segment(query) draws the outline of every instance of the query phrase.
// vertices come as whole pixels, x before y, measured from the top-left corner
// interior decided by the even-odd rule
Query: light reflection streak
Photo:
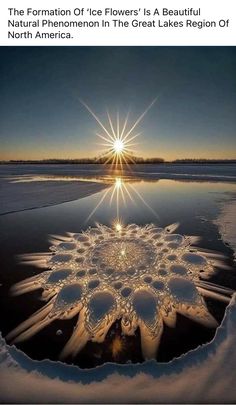
[[[131,201],[136,206],[137,198],[151,211],[155,218],[159,219],[159,217],[155,210],[145,201],[145,199],[139,192],[131,182],[132,181],[121,177],[116,177],[113,181],[113,185],[109,188],[102,192],[102,195],[99,201],[95,207],[89,215],[86,221],[90,220],[104,201],[105,202],[106,196],[109,200],[109,206],[112,207],[115,203],[116,211],[116,217],[118,221],[120,218],[120,211],[121,205],[127,206],[127,200]]]

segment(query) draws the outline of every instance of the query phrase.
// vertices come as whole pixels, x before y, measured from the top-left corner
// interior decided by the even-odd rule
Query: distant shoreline
[[[200,165],[209,164],[236,164],[236,159],[180,159],[172,161],[165,161],[161,158],[145,159],[137,158],[133,162],[129,162],[130,165],[137,164],[155,164],[160,165],[158,164],[170,165],[177,164],[175,165],[182,164],[202,164]],[[105,162],[100,160],[88,159],[74,159],[70,160],[60,159],[49,159],[47,160],[20,160],[0,161],[0,165],[22,165],[31,164],[36,165],[36,164],[40,165],[47,164],[56,165],[76,164],[80,165],[81,164],[104,164]],[[111,165],[110,163],[106,163],[106,165]]]

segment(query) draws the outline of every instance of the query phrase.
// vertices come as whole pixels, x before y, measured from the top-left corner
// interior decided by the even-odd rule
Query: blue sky
[[[115,117],[118,109],[122,118],[130,110],[130,125],[156,97],[156,104],[149,111],[136,130],[143,132],[138,139],[139,144],[135,148],[135,154],[146,157],[158,156],[168,160],[187,157],[220,158],[236,158],[236,51],[234,47],[1,47],[0,85],[1,93],[0,122],[1,159],[25,159],[93,157],[102,149],[97,145],[99,141],[95,133],[99,128],[95,120],[79,101],[84,100],[102,120],[106,120],[106,108]]]

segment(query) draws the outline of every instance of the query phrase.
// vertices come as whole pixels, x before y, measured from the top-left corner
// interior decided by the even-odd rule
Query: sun
[[[115,181],[115,186],[113,186],[117,189],[118,188],[122,188],[123,185],[122,180],[121,178],[116,178]]]
[[[124,149],[124,142],[119,139],[117,139],[114,141],[113,148],[116,153],[121,153]]]
[[[112,169],[115,165],[115,169],[123,170],[123,165],[127,165],[130,163],[135,163],[134,154],[135,150],[133,148],[137,145],[135,139],[142,134],[135,131],[138,125],[143,118],[156,101],[156,99],[151,102],[151,103],[141,115],[137,118],[135,122],[131,123],[129,121],[129,113],[127,114],[125,119],[121,120],[118,111],[114,120],[107,110],[107,123],[103,123],[98,117],[91,109],[88,105],[81,100],[81,102],[90,113],[95,119],[99,125],[102,130],[102,133],[95,133],[102,141],[99,145],[106,149],[102,152],[98,159],[99,161],[102,157],[102,161],[106,164],[110,163]]]
[[[115,229],[118,231],[116,232],[121,232],[122,228],[122,226],[118,221],[115,226]]]

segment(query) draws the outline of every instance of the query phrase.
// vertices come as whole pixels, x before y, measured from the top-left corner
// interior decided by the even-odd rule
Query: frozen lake
[[[50,244],[48,240],[50,234],[64,235],[68,232],[77,233],[94,226],[96,221],[111,228],[118,216],[124,226],[134,223],[141,227],[152,223],[156,226],[164,228],[170,224],[179,222],[178,233],[182,235],[192,235],[200,237],[198,244],[200,248],[213,250],[226,255],[226,264],[233,268],[228,271],[219,269],[210,281],[225,287],[236,288],[236,281],[232,250],[222,239],[220,224],[216,223],[222,214],[223,207],[227,212],[227,204],[233,203],[236,193],[236,165],[138,165],[132,168],[132,172],[126,171],[123,175],[118,171],[113,173],[99,165],[9,165],[0,167],[2,201],[0,221],[2,231],[1,238],[1,308],[4,315],[0,327],[4,336],[33,313],[41,308],[40,291],[32,291],[20,296],[12,296],[9,289],[16,283],[42,272],[33,265],[27,266],[19,263],[18,255],[48,251]],[[207,328],[178,314],[176,329],[165,326],[157,357],[158,362],[168,361],[212,339],[215,333],[215,328]],[[75,318],[68,321],[56,320],[28,340],[17,343],[17,347],[33,358],[38,359],[50,358],[56,360],[75,326]],[[115,322],[103,344],[89,342],[73,362],[82,367],[91,367],[113,360],[108,349],[114,336],[121,334],[119,322]],[[122,355],[115,361],[122,362],[142,362],[139,330],[134,337],[125,338]],[[220,323],[224,314],[226,303],[208,298],[204,298],[209,311]]]

